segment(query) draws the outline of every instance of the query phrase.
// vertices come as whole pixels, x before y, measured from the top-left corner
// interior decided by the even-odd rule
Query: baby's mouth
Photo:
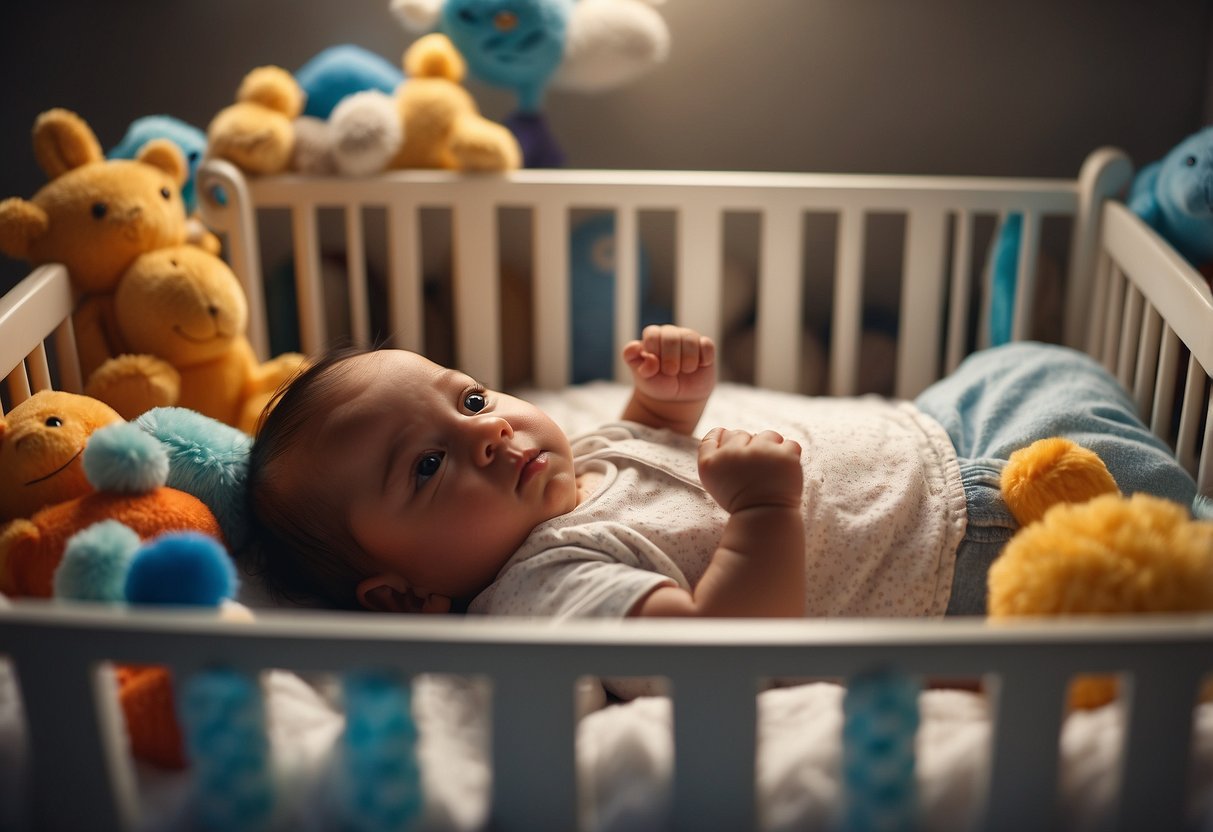
[[[547,453],[539,449],[534,449],[524,453],[520,461],[516,490],[519,490],[547,464]]]

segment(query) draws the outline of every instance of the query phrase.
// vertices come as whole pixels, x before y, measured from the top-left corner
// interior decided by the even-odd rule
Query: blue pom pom
[[[213,607],[234,596],[237,584],[235,569],[225,548],[215,538],[196,532],[171,532],[159,536],[146,544],[136,553],[128,571],[124,597],[133,604],[208,606]]]
[[[353,94],[368,90],[376,90],[391,95],[404,79],[404,74],[397,66],[378,55],[358,46],[350,44],[341,44],[325,48],[300,68],[294,77],[306,94],[305,115],[327,120],[335,106],[343,99]]]
[[[129,494],[145,493],[165,484],[169,468],[168,456],[159,442],[132,423],[117,422],[99,428],[90,436],[82,456],[82,464],[87,479],[97,490]]]
[[[75,600],[111,602],[119,602],[125,600],[124,587],[130,562],[141,543],[138,534],[121,522],[114,520],[105,520],[92,525],[76,533],[67,541],[62,559],[54,574],[54,593],[56,597]]]

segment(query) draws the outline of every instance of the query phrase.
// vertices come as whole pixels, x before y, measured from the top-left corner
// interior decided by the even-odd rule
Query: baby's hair
[[[259,419],[250,459],[248,479],[249,510],[254,533],[248,557],[250,571],[261,580],[272,597],[294,603],[327,603],[340,608],[357,608],[356,586],[365,575],[356,566],[364,557],[334,499],[336,495],[320,481],[307,482],[303,488],[286,487],[300,478],[286,475],[284,465],[307,447],[308,429],[333,403],[327,394],[341,379],[350,359],[372,350],[343,346],[329,351],[278,388]]]

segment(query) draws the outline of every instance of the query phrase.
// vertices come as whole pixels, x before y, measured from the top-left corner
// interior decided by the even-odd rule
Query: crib
[[[770,678],[851,679],[878,668],[912,676],[983,679],[990,741],[971,815],[958,828],[1025,830],[1069,826],[1058,797],[1065,686],[1078,671],[1115,673],[1130,681],[1115,708],[1123,727],[1102,824],[1119,830],[1191,828],[1213,819],[1197,747],[1207,748],[1193,707],[1200,684],[1213,670],[1213,615],[1026,622],[1011,626],[962,621],[567,622],[473,619],[386,621],[365,615],[260,609],[254,623],[221,622],[200,613],[108,609],[17,600],[0,611],[0,655],[10,662],[21,696],[24,812],[13,815],[40,829],[149,829],[149,815],[104,672],[110,663],[164,664],[178,681],[216,665],[248,672],[340,673],[365,667],[476,678],[487,683],[487,784],[479,827],[527,831],[597,828],[576,756],[580,715],[572,690],[587,676],[656,676],[666,680],[672,718],[672,764],[662,826],[687,830],[778,828],[759,794],[758,690]],[[1131,176],[1130,162],[1116,150],[1093,152],[1074,180],[696,172],[524,171],[494,177],[406,171],[368,179],[246,178],[225,162],[208,161],[199,175],[205,222],[225,240],[227,257],[250,295],[250,340],[264,356],[270,343],[259,215],[269,209],[287,216],[301,347],[315,353],[332,337],[319,243],[323,212],[342,228],[348,335],[358,343],[375,339],[372,313],[381,313],[397,347],[427,347],[424,211],[437,209],[449,216],[452,317],[448,323],[455,363],[493,388],[503,381],[502,251],[515,241],[501,223],[504,210],[522,212],[530,254],[531,364],[527,384],[558,397],[569,379],[569,234],[575,209],[613,212],[616,256],[613,335],[617,344],[637,332],[642,214],[660,212],[671,221],[673,318],[720,340],[725,215],[738,211],[758,218],[754,382],[765,389],[798,390],[805,292],[813,289],[802,275],[807,214],[831,217],[833,266],[829,274],[828,394],[863,393],[861,353],[868,218],[892,214],[901,223],[893,395],[913,396],[982,344],[982,219],[1023,215],[1013,337],[1031,338],[1045,227],[1058,219],[1064,224],[1064,341],[1094,354],[1130,389],[1147,424],[1168,443],[1207,497],[1213,489],[1209,382],[1213,359],[1213,296],[1200,276],[1115,198]],[[45,387],[80,390],[70,322],[72,298],[63,267],[39,267],[0,302],[0,359],[12,404]],[[368,208],[379,212],[385,233],[386,292],[377,296],[369,276]]]

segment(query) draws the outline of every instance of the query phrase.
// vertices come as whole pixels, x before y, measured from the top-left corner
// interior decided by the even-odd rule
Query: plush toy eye
[[[1196,165],[1197,161],[1196,156],[1190,155],[1185,158],[1184,163],[1187,167],[1192,167]]]
[[[92,216],[97,219],[101,219],[105,217],[108,209],[106,204],[102,202],[92,203],[91,210]]]
[[[469,9],[461,9],[458,13],[459,18],[465,23],[470,24],[474,24],[477,22],[474,14]]]
[[[194,151],[189,153],[187,158],[189,163],[192,165],[197,161],[199,157],[199,153],[196,151]]]
[[[62,426],[63,422],[59,417],[55,416],[51,416],[46,419],[44,423],[47,427],[56,428]]]
[[[163,187],[159,190],[161,195],[165,200],[169,200],[171,197],[171,192],[168,187]]]

